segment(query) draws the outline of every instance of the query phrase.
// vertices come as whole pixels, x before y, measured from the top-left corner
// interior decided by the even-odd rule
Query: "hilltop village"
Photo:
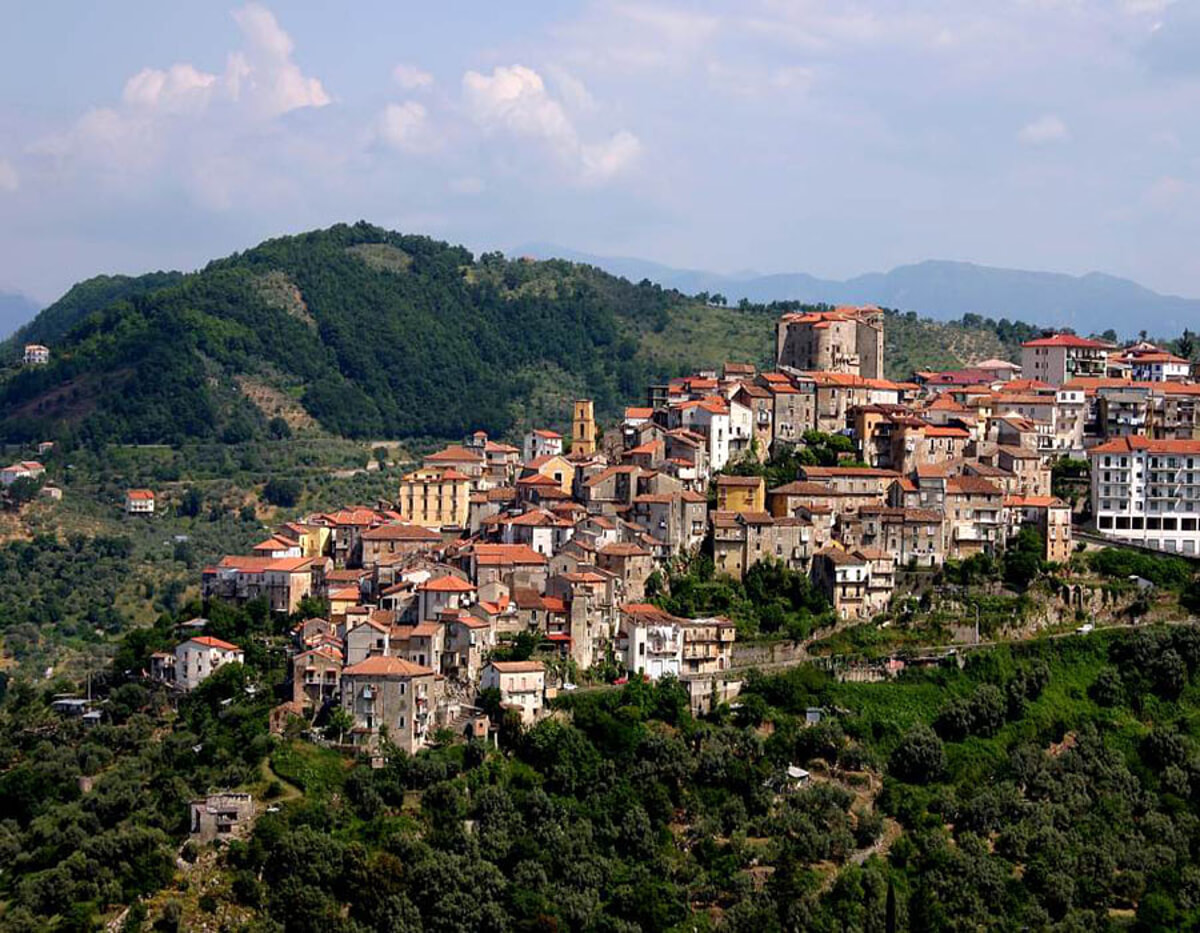
[[[528,724],[547,714],[549,700],[584,677],[678,677],[698,713],[735,698],[740,685],[732,664],[737,627],[727,617],[679,618],[654,604],[669,567],[703,553],[717,574],[740,580],[755,565],[769,560],[807,577],[841,621],[870,620],[893,602],[899,572],[1000,554],[1027,528],[1036,528],[1042,561],[1064,564],[1076,546],[1075,528],[1086,521],[1090,535],[1193,556],[1200,538],[1200,429],[1190,363],[1145,342],[1122,348],[1067,333],[1050,333],[1023,344],[1021,365],[994,358],[957,371],[916,372],[908,383],[883,379],[884,315],[877,307],[785,314],[778,322],[775,368],[767,372],[736,362],[648,388],[645,405],[628,407],[621,422],[601,431],[590,400],[575,401],[570,438],[550,430],[529,430],[519,448],[478,432],[429,455],[400,481],[394,502],[313,514],[282,524],[250,554],[228,555],[202,572],[202,596],[237,603],[264,598],[274,614],[296,614],[319,599],[329,611],[295,626],[289,701],[276,710],[275,722],[342,713],[348,741],[371,750],[382,737],[410,752],[429,744],[438,729],[487,734],[486,696]],[[188,691],[225,662],[242,660],[242,647],[205,634],[203,618],[175,652],[154,655],[152,676]],[[1074,505],[1051,494],[1054,463],[1089,460],[1091,492]],[[153,511],[152,491],[131,490],[127,511]],[[783,482],[768,482],[767,464],[796,464]]]

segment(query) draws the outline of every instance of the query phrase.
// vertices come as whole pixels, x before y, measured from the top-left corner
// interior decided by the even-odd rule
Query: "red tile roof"
[[[451,445],[438,452],[429,455],[424,458],[425,462],[444,463],[467,463],[478,462],[484,458],[479,451],[459,445]]]
[[[1168,439],[1153,439],[1140,435],[1132,435],[1113,439],[1088,450],[1089,455],[1104,453],[1128,453],[1142,451],[1151,453],[1200,454],[1200,440]]]
[[[423,582],[415,588],[419,591],[449,593],[459,593],[472,592],[477,588],[469,582],[450,575],[446,575]]]
[[[502,661],[495,660],[487,662],[496,670],[501,673],[535,673],[544,672],[545,668],[542,662],[530,660],[524,661]]]
[[[1049,337],[1040,338],[1022,343],[1022,347],[1061,347],[1085,349],[1109,349],[1108,344],[1070,334],[1059,333]]]
[[[242,649],[235,644],[210,636],[198,636],[187,640],[207,647],[214,648],[226,651],[241,651]]]
[[[342,676],[351,676],[386,677],[393,676],[409,677],[435,674],[432,669],[401,658],[390,656],[373,656],[343,670]]]

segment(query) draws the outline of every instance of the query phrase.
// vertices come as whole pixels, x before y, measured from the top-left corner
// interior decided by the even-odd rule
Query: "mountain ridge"
[[[824,279],[802,272],[724,274],[673,266],[629,257],[606,257],[545,243],[529,243],[513,251],[539,258],[555,257],[586,263],[636,281],[642,278],[691,294],[720,292],[733,302],[745,298],[752,302],[790,301],[839,304],[876,304],[946,320],[972,313],[994,318],[1034,320],[1047,327],[1067,327],[1084,332],[1100,332],[1110,328],[1127,338],[1130,321],[1152,321],[1160,336],[1172,336],[1187,328],[1200,328],[1200,299],[1158,293],[1132,280],[1096,271],[1077,276],[1064,273],[995,267],[972,262],[934,259],[898,266],[887,272],[867,272],[844,280]]]
[[[63,439],[96,445],[219,440],[228,443],[287,437],[294,431],[358,438],[447,439],[481,428],[496,436],[515,437],[530,425],[568,429],[572,399],[592,397],[602,419],[618,417],[623,406],[644,397],[647,385],[730,360],[772,366],[777,315],[802,304],[721,307],[648,282],[633,283],[595,267],[566,261],[513,259],[360,223],[276,238],[211,262],[195,273],[157,272],[138,277],[100,276],[79,283],[0,347],[0,441]],[[904,379],[916,368],[950,367],[994,355],[1015,356],[1017,343],[1038,331],[1028,324],[984,320],[938,323],[889,311],[887,354],[889,375]],[[45,343],[52,349],[49,366],[22,367],[20,347],[25,340]]]

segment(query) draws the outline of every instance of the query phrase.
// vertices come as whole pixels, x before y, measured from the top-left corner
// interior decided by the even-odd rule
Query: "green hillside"
[[[731,359],[769,364],[780,306],[715,307],[645,281],[637,285],[590,266],[561,261],[510,260],[495,252],[481,255],[424,237],[402,235],[361,223],[277,239],[212,263],[196,274],[155,273],[137,278],[102,277],[79,284],[14,337],[3,356],[11,362],[23,340],[45,341],[53,350],[52,365],[32,370],[10,366],[0,385],[0,441],[69,436],[82,442],[175,443],[191,439],[236,442],[285,431],[365,438],[448,438],[481,427],[500,436],[532,423],[561,423],[574,396],[592,396],[602,417],[643,396],[647,383]],[[1012,352],[986,327],[937,324],[889,316],[889,372],[906,377],[914,366],[955,364]]]

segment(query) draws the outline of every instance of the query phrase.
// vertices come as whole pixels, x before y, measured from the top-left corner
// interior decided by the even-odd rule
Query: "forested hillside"
[[[424,237],[402,235],[362,223],[269,241],[191,274],[155,273],[137,278],[101,277],[77,285],[8,343],[6,359],[15,360],[22,342],[33,339],[52,346],[52,364],[33,370],[11,366],[0,388],[0,440],[70,437],[86,442],[176,443],[188,439],[246,440],[276,432],[281,418],[294,428],[361,438],[452,438],[479,427],[500,435],[537,422],[562,422],[575,395],[592,396],[602,417],[643,396],[647,383],[731,359],[770,364],[779,305],[728,308],[648,283],[633,284],[595,268],[562,261],[510,260],[495,252],[480,255]],[[942,325],[889,315],[889,373],[905,378],[915,366],[952,365],[1013,351],[987,323]]]
[[[1197,745],[1199,637],[1192,627],[1178,626],[1038,642],[972,654],[962,670],[953,664],[874,684],[844,683],[811,666],[749,678],[738,708],[700,721],[689,715],[686,693],[672,680],[576,694],[560,701],[561,715],[525,730],[513,715],[503,719],[499,751],[481,742],[445,744],[412,757],[393,750],[381,769],[288,736],[274,741],[265,731],[281,654],[261,647],[270,627],[264,606],[232,613],[218,605],[211,621],[222,634],[249,646],[246,666],[228,665],[172,708],[163,692],[119,677],[173,638],[173,617],[127,636],[109,677],[97,678],[106,721],[94,728],[54,714],[48,705],[62,683],[0,682],[0,928],[17,930],[198,929],[377,931],[414,930],[781,931],[1195,929],[1200,916],[1200,874],[1194,864],[1200,797],[1200,749]],[[251,837],[203,851],[187,839],[187,800],[213,787],[235,787],[254,793],[259,815]],[[787,769],[799,765],[811,773],[803,784],[788,784]],[[819,725],[806,722],[814,706],[825,711]]]

